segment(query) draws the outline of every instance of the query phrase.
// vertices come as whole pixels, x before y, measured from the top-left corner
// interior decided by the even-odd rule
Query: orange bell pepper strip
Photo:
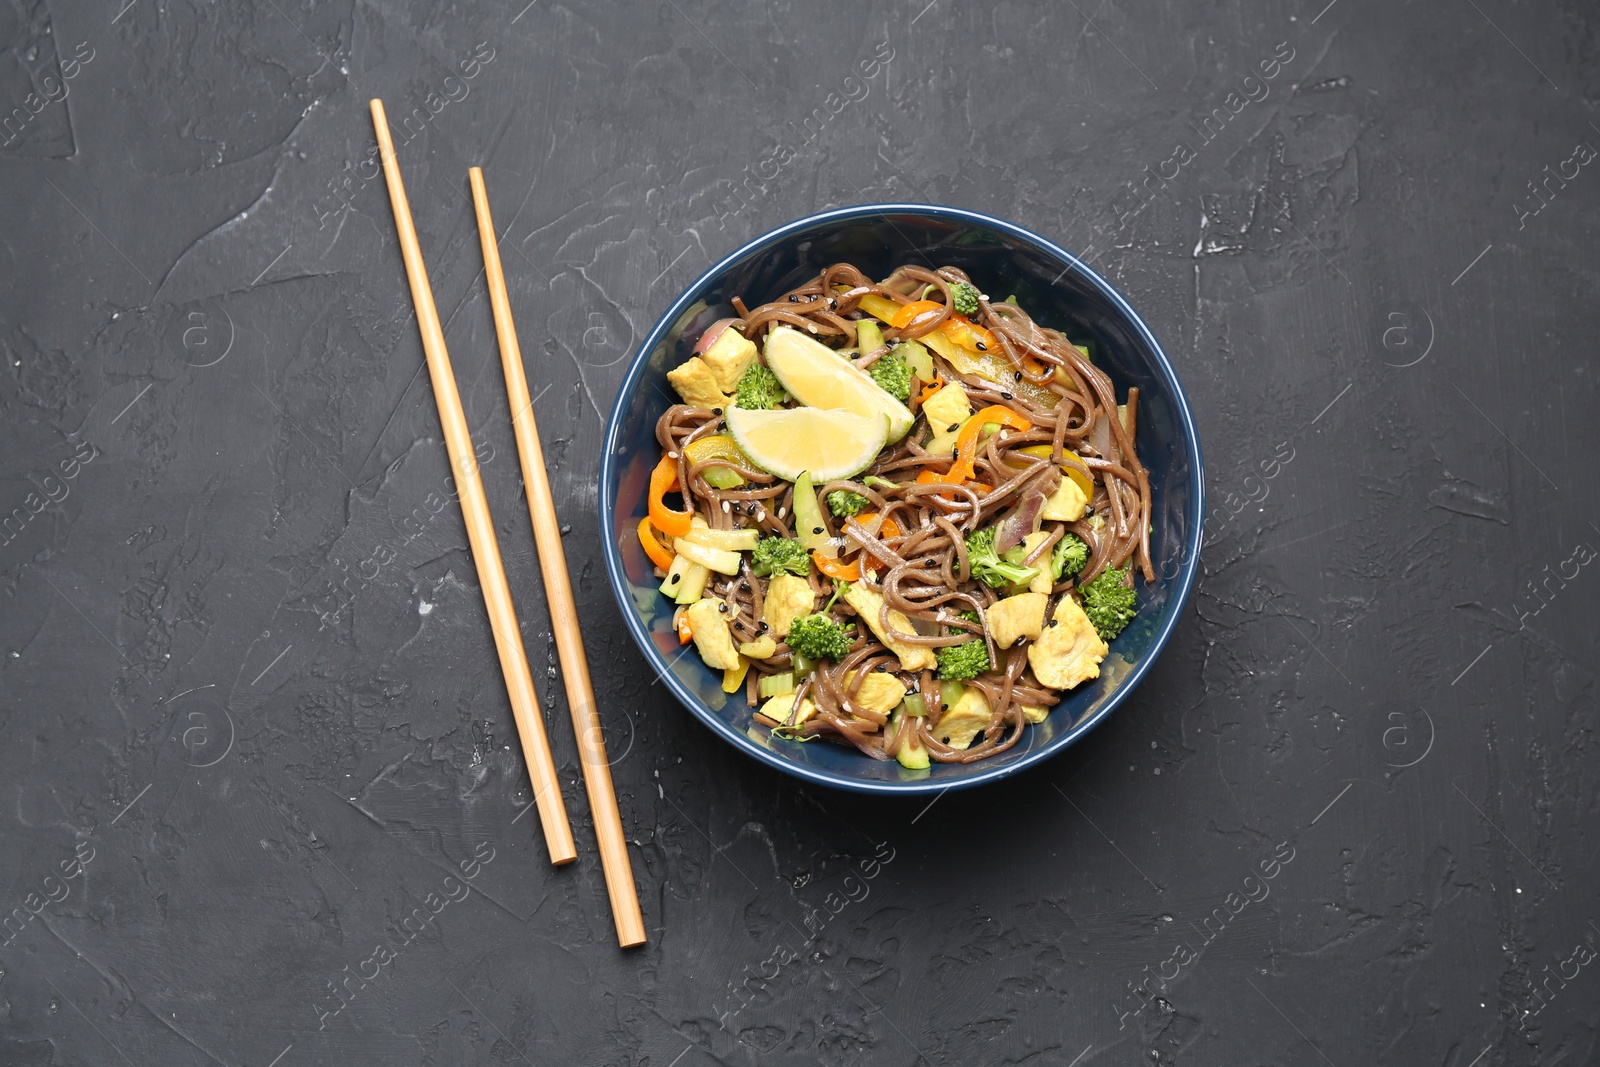
[[[646,517],[640,519],[638,525],[638,536],[645,553],[656,566],[664,570],[670,570],[676,555],[663,546],[655,534],[650,519]]]
[[[923,405],[944,387],[946,381],[941,377],[936,377],[934,381],[925,385],[920,392],[918,396],[917,401],[919,408]]]
[[[973,352],[990,352],[998,350],[998,341],[992,332],[959,313],[952,311],[937,329],[954,344]],[[901,306],[889,322],[894,328],[904,328],[920,315],[932,311],[943,310],[944,304],[929,300],[918,300]]]
[[[813,551],[812,560],[820,572],[828,577],[844,581],[854,582],[860,580],[860,569],[859,560],[844,564],[823,555],[819,552]]]
[[[975,473],[974,464],[980,433],[985,423],[998,423],[1024,432],[1032,428],[1032,422],[1004,405],[992,405],[981,410],[964,423],[956,439],[957,459],[944,479],[951,482],[963,482],[972,478]]]
[[[689,643],[692,639],[692,629],[687,616],[687,612],[679,615],[676,625],[676,630],[680,645]]]
[[[665,493],[679,488],[678,465],[676,460],[664,455],[660,462],[651,474],[648,501],[649,520],[655,529],[668,536],[676,537],[686,535],[691,527],[692,511],[677,512],[667,508],[662,499]]]

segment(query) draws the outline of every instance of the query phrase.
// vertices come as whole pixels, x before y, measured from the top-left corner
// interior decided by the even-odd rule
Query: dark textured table
[[[1596,846],[1597,366],[1600,20],[1592,3],[1136,2],[862,5],[353,3],[16,2],[3,13],[0,343],[0,798],[0,1064],[559,1064],[1517,1065],[1595,1062],[1600,984]],[[1150,320],[1186,382],[1203,435],[1212,506],[1198,592],[1162,662],[1109,722],[1051,766],[981,790],[896,803],[804,788],[720,745],[661,689],[624,633],[597,548],[596,453],[623,365],[656,315],[708,262],[777,224],[827,205],[918,199],[985,209],[1047,234],[1093,262]],[[528,527],[464,173],[486,167],[651,938],[641,951],[616,949]],[[546,862],[511,721],[449,474],[366,109],[386,99],[535,668],[583,858],[559,871]]]

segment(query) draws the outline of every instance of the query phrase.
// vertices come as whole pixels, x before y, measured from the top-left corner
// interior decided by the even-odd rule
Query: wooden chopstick
[[[646,936],[583,644],[561,536],[515,330],[493,222],[480,167],[468,171],[525,489],[571,717],[579,747],[584,776],[619,943],[625,948],[645,943]]]
[[[551,860],[557,866],[576,859],[575,844],[564,805],[475,456],[394,150],[382,101],[374,98],[370,105],[391,203],[424,349],[471,548]]]

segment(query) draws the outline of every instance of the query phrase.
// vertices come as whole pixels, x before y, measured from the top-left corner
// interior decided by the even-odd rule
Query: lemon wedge
[[[768,410],[750,410],[734,407],[726,410],[725,417],[729,431],[744,453],[760,467],[785,480],[794,481],[808,469],[817,483],[855,475],[870,465],[887,442],[887,420],[881,415],[864,415],[844,410],[831,410],[814,407]]]
[[[765,342],[765,361],[788,392],[801,403],[814,408],[844,411],[888,421],[888,440],[897,441],[908,432],[915,419],[908,408],[878,386],[867,373],[833,350],[791,327],[781,326],[769,332]]]

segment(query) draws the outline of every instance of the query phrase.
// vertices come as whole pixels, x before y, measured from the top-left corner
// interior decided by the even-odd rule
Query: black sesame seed
[[[1020,382],[1023,378],[1023,374],[1020,370],[1015,372],[1014,373],[1014,380]]]
[[[721,407],[713,408],[714,415],[720,416],[723,414],[723,410]]]
[[[929,558],[925,561],[925,565],[929,567],[933,567],[937,565],[935,558]]]
[[[837,307],[837,301],[830,297],[827,301],[828,307],[831,309]]]
[[[946,432],[955,432],[959,429],[960,423],[950,424]]]
[[[987,347],[985,343],[981,341],[976,341],[976,348],[980,351],[988,351]]]
[[[800,298],[798,294],[791,293],[788,297],[788,301],[797,303],[800,302]]]
[[[1058,625],[1059,620],[1052,618],[1047,625],[1050,627],[1054,627]]]
[[[669,584],[676,584],[680,579],[682,575],[676,574],[671,575]]]
[[[822,527],[813,527],[813,534],[820,534],[824,532]]]
[[[764,621],[759,623],[758,632],[765,632],[769,630],[769,624]]]
[[[751,588],[748,582],[746,581],[740,583],[739,589],[743,592],[749,592]]]
[[[719,603],[719,612],[724,613],[728,612],[728,607],[726,603]]]
[[[1013,394],[1009,392],[1002,392],[1001,395],[1003,399],[1009,401],[1014,399]]]

